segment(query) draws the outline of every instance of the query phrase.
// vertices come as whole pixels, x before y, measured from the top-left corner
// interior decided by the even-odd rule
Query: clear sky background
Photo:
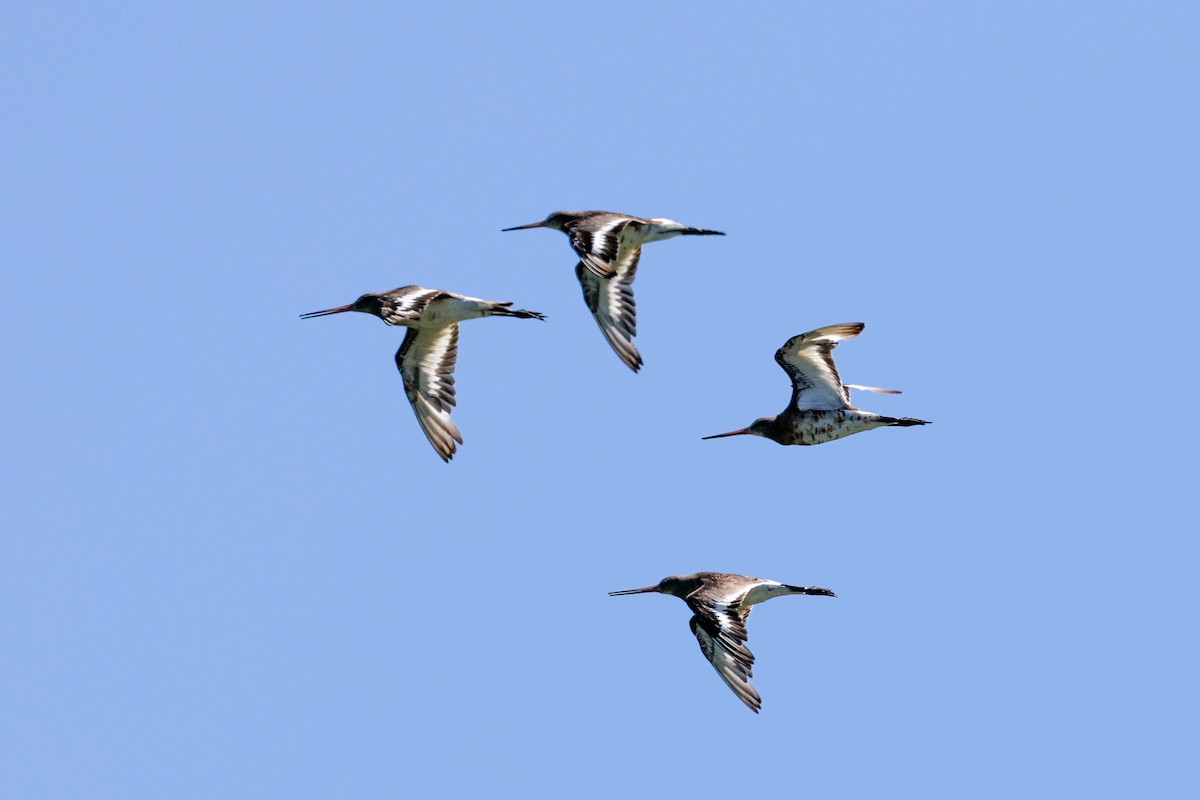
[[[26,798],[734,796],[849,798],[1197,797],[1198,779],[1195,272],[1200,260],[1200,12],[1193,3],[1011,2],[713,4],[9,4],[0,14],[0,205],[3,535],[0,539],[0,796]],[[427,285],[543,311],[548,323],[490,318],[462,326],[456,419],[467,440],[454,464],[442,464],[419,431],[391,358],[404,334],[362,314],[301,322],[297,315],[405,284]],[[649,245],[637,284],[644,372],[634,376],[608,349],[583,305],[565,236],[543,231],[499,233],[559,209],[610,209],[727,231],[729,236]],[[880,430],[810,449],[755,439],[699,440],[783,409],[789,387],[772,354],[789,336],[823,325],[862,320],[868,329],[836,352],[845,380],[904,389],[900,397],[858,396],[868,410],[933,420],[931,427]],[[703,661],[678,599],[605,595],[706,568],[834,588],[839,598],[785,598],[758,609],[750,628],[763,714],[750,714]]]

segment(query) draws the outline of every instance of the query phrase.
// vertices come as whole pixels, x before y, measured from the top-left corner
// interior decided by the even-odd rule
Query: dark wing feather
[[[456,403],[454,371],[457,357],[458,325],[452,324],[444,327],[431,329],[409,329],[395,359],[403,378],[405,391],[423,430],[433,447],[444,461],[450,461],[456,451],[455,441],[460,444],[464,441],[450,415]]]
[[[399,288],[385,294],[381,297],[382,311],[381,317],[389,324],[394,325],[404,324],[404,321],[418,322],[424,312],[433,301],[441,298],[455,296],[448,292],[413,285]]]
[[[685,600],[695,613],[690,622],[691,629],[699,642],[702,651],[724,681],[747,706],[757,713],[761,707],[761,698],[750,682],[755,658],[745,645],[747,638],[745,623],[746,614],[739,610],[740,598],[735,602],[728,604],[702,599],[689,595]]]
[[[573,247],[584,266],[598,278],[611,278],[619,268],[616,263],[621,254],[622,235],[630,224],[640,224],[635,220],[618,215],[606,213],[583,217],[568,224],[562,229],[570,238]]]
[[[576,266],[576,274],[582,288],[585,301],[605,338],[624,363],[636,373],[644,363],[633,341],[636,334],[636,308],[632,285],[635,278],[641,250],[635,247],[617,264],[612,278],[597,278],[582,261]]]

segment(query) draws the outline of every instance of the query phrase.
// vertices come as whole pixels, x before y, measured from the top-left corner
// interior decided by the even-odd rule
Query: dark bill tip
[[[501,232],[505,232],[519,230],[537,228],[546,226],[544,221],[543,221],[502,229]]]

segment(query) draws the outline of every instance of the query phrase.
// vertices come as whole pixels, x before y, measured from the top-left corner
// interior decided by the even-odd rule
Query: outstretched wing
[[[792,405],[802,410],[836,410],[850,407],[849,391],[842,383],[832,357],[832,351],[840,341],[858,336],[866,326],[862,323],[847,323],[820,328],[791,338],[776,353],[776,360],[791,378],[793,386]]]
[[[622,260],[615,265],[613,278],[599,278],[586,268],[586,264],[582,261],[576,266],[576,274],[582,288],[585,301],[606,339],[620,358],[631,369],[637,373],[643,363],[641,356],[633,342],[636,332],[636,309],[632,285],[635,278],[641,251],[641,247],[630,249]]]
[[[615,214],[603,214],[582,217],[564,226],[563,230],[570,237],[571,243],[581,262],[596,278],[612,278],[618,270],[617,260],[620,255],[622,235],[628,226],[639,224],[635,219]]]
[[[730,603],[698,599],[690,596],[684,600],[695,613],[690,622],[691,629],[698,640],[702,651],[724,681],[747,706],[757,713],[761,707],[761,698],[750,682],[754,660],[754,656],[745,645],[747,638],[745,623],[748,613],[739,611],[740,597]]]
[[[464,440],[449,414],[456,403],[454,371],[457,357],[458,325],[452,324],[441,328],[425,329],[408,329],[406,336],[394,359],[402,375],[405,391],[423,430],[433,447],[444,461],[450,461],[456,451],[455,442],[461,444]]]

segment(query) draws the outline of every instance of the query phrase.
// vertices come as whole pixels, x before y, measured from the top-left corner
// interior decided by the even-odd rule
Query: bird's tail
[[[785,587],[793,593],[812,595],[836,597],[836,594],[831,590],[821,587],[803,587],[799,586],[785,585]]]
[[[898,426],[905,427],[932,424],[928,421],[912,418],[887,418],[885,424],[893,426]]]
[[[506,302],[504,303],[495,303],[490,310],[492,315],[513,317],[526,319],[531,318],[542,320],[546,319],[545,315],[538,312],[521,309],[511,309],[512,302]]]

